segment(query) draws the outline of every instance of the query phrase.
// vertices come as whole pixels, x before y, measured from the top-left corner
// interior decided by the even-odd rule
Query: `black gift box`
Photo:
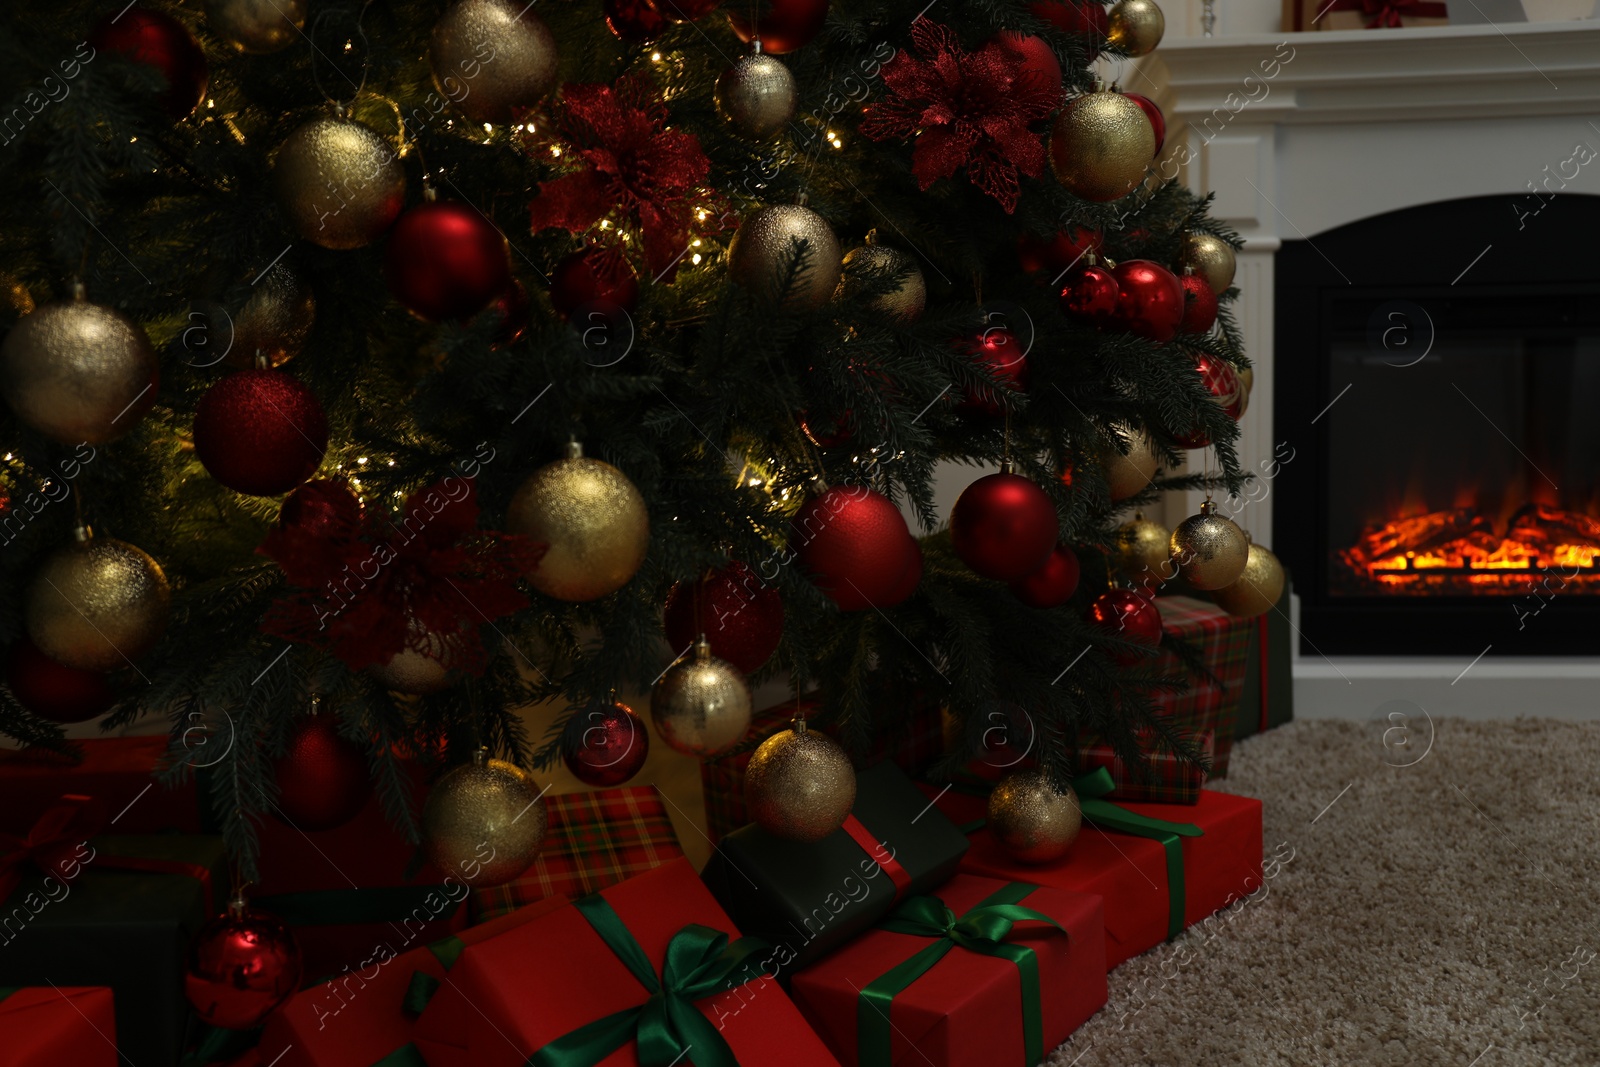
[[[843,828],[814,844],[778,838],[752,823],[721,839],[701,877],[742,933],[768,941],[775,947],[780,979],[840,947],[885,917],[902,897],[931,892],[955,873],[968,846],[967,838],[937,810],[896,765],[886,762],[859,773],[853,816],[882,851],[909,876],[910,884],[902,891],[872,853]]]

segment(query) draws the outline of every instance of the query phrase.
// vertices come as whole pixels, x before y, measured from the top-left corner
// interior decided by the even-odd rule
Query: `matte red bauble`
[[[879,607],[890,607],[902,603],[913,595],[920,584],[924,571],[924,559],[920,542],[911,537],[908,551],[908,564],[898,587],[892,590]]]
[[[109,685],[107,675],[66,666],[52,659],[39,650],[27,636],[23,634],[10,649],[5,681],[17,703],[37,716],[59,724],[77,723],[91,719],[109,710],[116,702],[116,695]]]
[[[1116,319],[1121,327],[1138,336],[1165,343],[1176,336],[1183,319],[1185,307],[1185,291],[1177,276],[1160,264],[1146,260],[1129,260],[1118,264],[1113,273],[1119,286],[1119,302]]]
[[[760,7],[760,15],[753,23],[750,17],[752,0],[739,0],[728,9],[729,18],[736,34],[746,43],[759,36],[764,52],[779,54],[790,52],[809,44],[820,32],[825,22],[828,10],[828,0],[754,0]]]
[[[710,13],[720,6],[722,0],[650,0],[660,14],[672,22],[681,23],[694,21]]]
[[[243,1030],[254,1028],[299,987],[302,970],[302,954],[288,926],[273,915],[247,908],[242,898],[232,901],[228,912],[209,921],[196,935],[188,951],[184,990],[190,1004],[203,1022],[222,1029]]]
[[[1150,600],[1126,589],[1111,589],[1095,598],[1086,615],[1086,620],[1092,625],[1123,640],[1149,648],[1158,648],[1162,637],[1162,623],[1160,613]],[[1133,653],[1116,652],[1111,655],[1115,662],[1126,665],[1136,662],[1143,657]]]
[[[557,265],[551,274],[550,291],[551,302],[562,317],[569,320],[581,309],[598,312],[603,315],[630,314],[636,309],[639,296],[638,279],[624,257],[619,253],[604,248],[589,247],[567,255]]]
[[[234,372],[213,385],[199,401],[192,431],[197,456],[210,475],[227,488],[249,495],[278,496],[310,479],[322,462],[328,442],[328,427],[323,407],[309,388],[281,370],[258,369]]]
[[[1219,310],[1218,298],[1203,278],[1196,274],[1188,273],[1179,278],[1185,291],[1186,299],[1184,316],[1180,326],[1183,333],[1208,333],[1216,322]]]
[[[1012,584],[1012,592],[1023,602],[1035,608],[1052,608],[1067,602],[1078,588],[1081,568],[1075,554],[1068,546],[1058,544],[1040,568]]]
[[[1059,92],[1063,84],[1063,77],[1058,58],[1047,42],[1039,37],[1014,31],[1002,30],[987,45],[1002,49],[1014,55],[1022,61],[1022,76],[1034,83],[1046,86],[1052,92]]]
[[[905,571],[910,565],[910,533],[898,508],[887,497],[863,486],[831,488],[805,503],[791,521],[790,543],[813,580],[843,611],[855,611],[889,603],[902,586]]]
[[[649,42],[667,30],[671,24],[649,0],[605,0],[603,7],[605,21],[612,33],[621,40],[637,43]]]
[[[391,293],[412,312],[429,321],[458,320],[474,315],[507,290],[512,282],[506,240],[492,223],[468,204],[430,200],[406,212],[392,228],[385,252],[385,274]]]
[[[1164,144],[1166,133],[1166,124],[1164,115],[1155,102],[1140,94],[1132,93],[1123,93],[1144,111],[1152,126],[1155,136],[1155,155],[1159,156]]]
[[[1096,0],[1040,0],[1029,5],[1029,10],[1035,17],[1052,24],[1065,33],[1087,36],[1088,59],[1092,61],[1099,53],[1104,42],[1109,22],[1104,6]]]
[[[161,105],[176,119],[182,119],[194,111],[204,97],[209,79],[207,66],[200,46],[182,23],[163,13],[146,9],[124,7],[121,11],[107,16],[92,29],[86,41],[96,50],[119,54],[132,61],[154,67],[166,80],[167,88],[160,96]]]
[[[649,733],[642,721],[629,706],[618,703],[598,703],[575,713],[566,724],[562,759],[573,775],[586,785],[600,788],[620,785],[635,776],[644,764],[649,752]]]
[[[1004,385],[1017,392],[1025,392],[1028,379],[1027,359],[1015,334],[1005,327],[994,326],[985,328],[963,342],[964,350],[971,355]],[[992,387],[980,386],[966,391],[962,409],[994,416],[1000,416],[1005,410],[1000,397]]]
[[[964,490],[951,511],[950,526],[954,550],[967,566],[983,577],[1013,583],[1041,567],[1056,547],[1059,525],[1055,506],[1041,488],[1024,477],[1004,471],[977,480]]]
[[[349,822],[363,809],[373,790],[365,754],[357,744],[339,734],[335,715],[324,712],[301,717],[292,726],[286,753],[275,761],[274,774],[279,793],[274,814],[297,830],[312,832],[330,830]]]
[[[761,668],[777,649],[784,627],[784,607],[778,590],[764,585],[756,573],[741,561],[736,560],[699,582],[678,582],[669,593],[664,609],[663,626],[673,653],[681,654],[690,648],[698,634],[704,633],[715,657],[731,663],[742,674],[752,674]]]
[[[1019,267],[1026,273],[1049,272],[1049,280],[1054,281],[1060,272],[1076,265],[1090,252],[1099,253],[1102,243],[1101,234],[1084,227],[1076,227],[1069,231],[1061,231],[1048,238],[1025,233],[1018,238],[1017,249]]]
[[[1091,255],[1090,263],[1074,269],[1068,276],[1060,294],[1060,306],[1063,314],[1072,321],[1102,329],[1115,322],[1120,302],[1120,288],[1112,272],[1094,263]]]
[[[1221,359],[1204,353],[1195,353],[1195,368],[1203,385],[1213,398],[1231,418],[1237,419],[1242,409],[1244,392],[1237,374],[1232,365]],[[1185,434],[1173,434],[1175,440],[1184,447],[1193,449],[1206,447],[1210,442],[1209,434],[1202,424]]]

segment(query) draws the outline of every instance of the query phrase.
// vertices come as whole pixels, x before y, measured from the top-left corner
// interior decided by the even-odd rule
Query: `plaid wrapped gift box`
[[[1153,752],[1147,735],[1140,735],[1140,748],[1148,756],[1149,778],[1145,779],[1128,767],[1107,741],[1079,746],[1080,771],[1085,774],[1105,766],[1116,785],[1115,790],[1107,795],[1108,799],[1183,804],[1196,804],[1207,776],[1198,766],[1182,762],[1172,752]],[[1198,738],[1199,747],[1208,758],[1215,759],[1215,733],[1206,730]]]
[[[1158,693],[1155,700],[1162,711],[1177,726],[1197,737],[1210,730],[1214,736],[1212,778],[1225,777],[1232,747],[1250,642],[1254,627],[1253,620],[1235,618],[1212,603],[1186,596],[1169,596],[1156,598],[1164,629],[1199,649],[1204,663],[1216,680],[1191,676],[1192,686],[1180,693]],[[1161,674],[1187,674],[1183,662],[1171,651],[1163,651],[1154,668]]]
[[[550,825],[544,845],[533,865],[515,880],[497,887],[474,890],[471,895],[472,923],[482,923],[556,894],[577,900],[657,867],[683,855],[661,796],[654,786],[635,786],[546,797]]]

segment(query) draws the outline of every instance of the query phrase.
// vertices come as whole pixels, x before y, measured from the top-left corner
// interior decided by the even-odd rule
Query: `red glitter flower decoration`
[[[996,44],[986,44],[976,52],[966,52],[951,29],[921,17],[912,25],[914,56],[904,49],[881,69],[889,96],[869,108],[859,130],[874,141],[914,136],[913,170],[923,190],[965,166],[969,180],[1012,213],[1019,194],[1018,172],[1034,177],[1042,173],[1046,158],[1042,142],[1028,125],[1049,114],[1059,102],[1059,93],[1039,77],[1025,73],[1022,57]]]

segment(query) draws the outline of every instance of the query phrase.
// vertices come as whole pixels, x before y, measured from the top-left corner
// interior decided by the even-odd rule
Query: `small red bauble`
[[[620,313],[628,316],[636,309],[639,296],[638,279],[622,255],[610,249],[591,246],[568,255],[559,262],[551,273],[550,294],[553,305],[562,317],[569,320],[581,309],[592,310],[608,316]]]
[[[1146,96],[1134,93],[1123,93],[1126,97],[1134,102],[1144,111],[1152,126],[1155,137],[1155,156],[1159,156],[1164,144],[1166,133],[1166,125],[1164,115],[1156,104]]]
[[[750,17],[751,5],[741,0],[728,9],[728,16],[736,34],[746,43],[759,36],[764,51],[775,54],[791,52],[808,44],[819,34],[825,22],[828,10],[828,0],[761,0],[762,13],[754,23]]]
[[[965,489],[950,512],[950,527],[954,550],[967,566],[983,577],[1013,583],[1042,567],[1056,546],[1059,526],[1056,508],[1044,491],[1026,478],[1004,471],[977,480]]]
[[[1051,92],[1060,92],[1063,84],[1063,77],[1058,58],[1047,42],[1039,37],[1014,31],[1002,30],[984,47],[994,47],[1002,49],[1016,56],[1022,61],[1021,74],[1025,78],[1048,87]]]
[[[1087,36],[1088,59],[1092,61],[1099,53],[1104,42],[1109,22],[1104,6],[1096,0],[1039,0],[1029,5],[1029,11],[1036,17],[1055,26],[1064,33]]]
[[[154,67],[164,76],[168,87],[159,97],[165,109],[177,120],[191,114],[204,97],[209,81],[208,69],[200,46],[182,23],[164,13],[140,8],[124,8],[102,20],[91,30],[86,41],[96,50],[119,54],[134,62]]]
[[[1092,262],[1092,255],[1089,264],[1075,269],[1070,273],[1060,293],[1060,306],[1063,314],[1070,320],[1101,329],[1115,322],[1120,302],[1120,288],[1112,272]]]
[[[315,832],[333,829],[350,821],[364,808],[373,791],[367,760],[359,745],[339,734],[335,715],[326,712],[300,717],[291,728],[287,752],[275,761],[274,774],[279,793],[274,812],[281,820],[300,831]]]
[[[790,543],[815,584],[827,594],[842,611],[855,611],[890,603],[901,588],[906,569],[911,565],[909,546],[911,538],[902,514],[888,498],[868,488],[856,486],[831,488],[804,504],[791,521]]]
[[[584,784],[595,787],[609,787],[622,784],[636,775],[643,765],[649,753],[649,734],[642,721],[630,707],[619,703],[598,703],[574,714],[565,727],[563,758],[565,765]]]
[[[1204,353],[1195,353],[1195,368],[1205,388],[1231,418],[1237,419],[1242,409],[1243,392],[1242,385],[1234,368],[1224,360]],[[1209,434],[1203,425],[1198,425],[1185,434],[1173,434],[1174,439],[1185,448],[1194,449],[1205,447],[1210,444]]]
[[[497,325],[494,348],[513,344],[523,336],[530,322],[531,305],[525,288],[520,281],[513,279],[509,287],[490,304],[489,311],[494,315]]]
[[[79,723],[103,714],[115,704],[117,698],[104,674],[70,667],[48,657],[24,634],[9,650],[6,683],[17,703],[37,716],[59,724]]]
[[[989,326],[963,342],[964,350],[971,355],[1005,385],[1016,392],[1025,392],[1028,379],[1028,368],[1026,356],[1015,334],[1005,327]],[[985,386],[968,389],[961,408],[997,417],[1003,413],[1004,407],[999,396],[993,388]]]
[[[696,20],[712,12],[721,4],[721,0],[650,0],[651,4],[664,17],[673,23],[684,23]]]
[[[268,369],[237,371],[214,384],[201,399],[196,410],[193,436],[197,457],[216,481],[237,492],[260,496],[281,496],[314,475],[324,456],[329,439],[325,410],[310,389],[283,371]]]
[[[924,558],[920,543],[913,537],[909,540],[908,555],[908,564],[898,587],[892,590],[879,606],[890,607],[902,603],[913,595],[920,584],[924,570]]]
[[[1050,272],[1050,280],[1054,280],[1059,273],[1083,261],[1089,252],[1099,253],[1102,242],[1100,234],[1085,227],[1076,227],[1070,231],[1061,231],[1050,237],[1042,237],[1025,233],[1018,238],[1017,249],[1019,267],[1026,273]]]
[[[1111,589],[1095,598],[1088,609],[1086,620],[1092,625],[1109,634],[1114,634],[1123,640],[1149,648],[1159,648],[1162,636],[1162,625],[1160,613],[1151,601],[1129,590]],[[1138,654],[1118,651],[1112,654],[1113,661],[1126,666],[1141,659]]]
[[[1012,592],[1023,602],[1035,608],[1051,608],[1066,603],[1073,595],[1079,585],[1080,569],[1076,554],[1068,546],[1058,544],[1040,568],[1012,584]]]
[[[1185,291],[1177,276],[1160,264],[1146,260],[1129,260],[1118,264],[1113,273],[1119,286],[1119,304],[1116,318],[1119,325],[1133,334],[1159,342],[1167,342],[1177,335],[1185,311]]]
[[[663,614],[664,630],[675,654],[690,648],[697,635],[704,632],[714,656],[730,663],[746,676],[759,670],[777,649],[784,627],[784,607],[778,591],[763,584],[755,572],[737,559],[700,582],[678,582],[668,595]]]
[[[648,42],[666,31],[671,25],[650,0],[604,0],[603,9],[606,24],[613,34],[621,40],[637,43]]]
[[[393,225],[385,252],[385,275],[391,292],[407,309],[430,321],[457,320],[475,315],[512,285],[506,240],[492,223],[468,204],[429,200],[408,211]]]
[[[209,921],[198,933],[189,948],[184,986],[185,996],[203,1022],[222,1029],[245,1030],[259,1025],[274,1009],[298,989],[302,971],[302,955],[290,929],[275,916],[247,908],[243,900],[234,900],[228,912]]]
[[[1203,278],[1197,274],[1188,273],[1179,278],[1186,295],[1185,311],[1180,328],[1183,333],[1206,333],[1214,326],[1219,312],[1218,298]]]

